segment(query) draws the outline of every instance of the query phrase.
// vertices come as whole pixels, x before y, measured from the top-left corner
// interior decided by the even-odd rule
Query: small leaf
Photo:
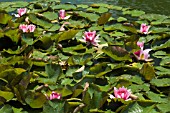
[[[31,106],[29,107],[36,108],[42,108],[47,99],[46,100],[46,96],[44,94],[37,92],[38,93],[28,92],[26,95],[25,101],[27,101],[25,102]]]
[[[98,22],[98,25],[101,25],[106,24],[111,16],[111,13],[105,13],[103,14],[102,14],[98,20],[97,24]]]
[[[110,47],[106,47],[102,48],[102,51],[113,59],[119,61],[127,61],[125,60],[131,61],[130,54],[123,48],[116,46],[108,46]]]
[[[151,80],[155,77],[155,72],[154,68],[151,64],[147,63],[145,63],[140,71],[140,72],[145,79],[146,80],[150,81]]]
[[[0,96],[4,98],[8,101],[11,100],[14,96],[15,95],[11,92],[7,91],[1,91],[0,89]]]
[[[168,78],[164,78],[162,79],[152,79],[150,83],[155,86],[160,87],[165,87],[170,86],[170,79]]]
[[[116,20],[119,22],[127,21],[127,19],[123,17],[120,17]]]
[[[78,30],[74,30],[72,29],[67,31],[66,31],[60,34],[59,37],[58,42],[65,40],[69,40],[73,38],[78,32]]]
[[[53,20],[58,19],[58,14],[54,12],[48,12],[50,11],[42,13],[43,16],[49,20]]]
[[[12,107],[10,105],[6,104],[0,109],[0,113],[13,113]]]
[[[0,14],[0,23],[3,24],[7,24],[10,19],[11,21],[12,17],[12,16],[7,14],[1,13]]]
[[[49,113],[47,112],[52,113],[65,113],[66,109],[65,108],[65,102],[60,100],[55,100],[53,101],[47,101],[43,106],[43,112],[41,113]]]

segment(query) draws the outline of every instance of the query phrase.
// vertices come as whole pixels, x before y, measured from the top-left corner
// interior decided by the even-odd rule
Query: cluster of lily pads
[[[88,5],[79,4],[75,5],[71,4],[60,4],[60,2],[55,0],[47,1],[23,2],[1,2],[0,5],[0,112],[15,113],[101,113],[166,113],[170,112],[169,108],[170,104],[170,26],[170,16],[155,14],[147,14],[143,11],[106,4],[101,3]]]

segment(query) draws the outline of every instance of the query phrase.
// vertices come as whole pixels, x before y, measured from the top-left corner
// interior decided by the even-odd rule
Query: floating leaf
[[[4,98],[8,101],[11,100],[14,96],[15,95],[11,92],[7,91],[1,91],[0,89],[0,96]]]
[[[76,6],[75,5],[67,4],[59,4],[61,5],[56,5],[52,6],[52,9],[58,9],[71,10],[75,10],[76,8]]]
[[[67,61],[69,65],[84,65],[90,61],[92,57],[92,55],[90,54],[87,54],[83,55],[74,55],[70,57],[69,57],[68,61]]]
[[[127,21],[127,19],[123,17],[120,17],[116,20],[119,22]]]
[[[42,13],[43,16],[49,20],[53,20],[58,19],[58,14],[54,12],[46,12]]]
[[[168,102],[167,98],[161,98],[160,95],[157,94],[152,92],[147,92],[148,99],[149,97],[152,101],[162,103],[167,103]]]
[[[122,61],[127,61],[125,60],[131,61],[131,59],[129,53],[123,48],[116,46],[111,46],[107,47],[104,47],[102,50],[102,51],[113,59],[115,60]]]
[[[170,107],[170,105],[169,101],[166,105],[165,103],[156,105],[159,110],[164,113],[166,113],[170,112],[169,105]]]
[[[166,17],[168,16],[157,14],[143,14],[145,15],[141,15],[140,18],[142,19],[146,19],[150,21],[157,20],[163,20],[169,17]]]
[[[12,18],[12,16],[8,14],[2,13],[0,13],[0,19],[1,17],[0,22],[2,24],[7,24],[9,20],[10,21]]]
[[[73,38],[78,32],[78,30],[74,30],[72,29],[67,31],[66,31],[60,34],[58,38],[58,42],[65,40],[69,40]]]
[[[145,79],[146,80],[150,81],[151,80],[155,77],[155,72],[154,68],[151,64],[147,63],[145,63],[140,71],[140,72]]]
[[[131,10],[126,10],[122,12],[124,13],[122,14],[131,14],[132,16],[136,16],[137,17],[142,15],[146,13],[144,11],[134,10],[129,11]]]
[[[111,13],[105,13],[103,14],[102,14],[98,20],[97,24],[98,22],[98,25],[101,25],[106,24],[111,16]]]
[[[63,101],[57,100],[59,101],[55,100],[53,101],[47,101],[43,106],[43,113],[48,113],[46,112],[55,113],[64,113],[66,111],[65,106],[65,102]]]
[[[48,76],[48,78],[57,80],[61,75],[62,74],[62,70],[60,66],[61,65],[51,64],[47,64],[45,67],[45,71]]]
[[[21,7],[25,7],[30,3],[23,1],[15,1],[17,2],[13,2],[12,7],[21,8]]]
[[[152,79],[150,83],[155,86],[160,87],[165,87],[170,86],[170,79],[168,78],[164,78],[162,79]]]
[[[13,113],[12,107],[8,104],[7,104],[3,106],[0,110],[1,113]]]
[[[91,7],[86,9],[88,11],[92,11],[100,13],[104,13],[108,12],[108,9],[104,7],[94,8]]]
[[[37,18],[36,15],[32,14],[29,15],[29,20],[33,23],[41,26],[46,29],[50,29],[48,28],[52,27],[53,24],[41,19]]]
[[[27,101],[25,102],[31,106],[29,107],[36,108],[42,108],[44,104],[46,101],[46,96],[44,94],[37,92],[38,93],[28,92],[26,95],[25,101]]]
[[[166,41],[165,43],[158,46],[155,46],[151,49],[155,50],[164,49],[170,47],[170,40]]]
[[[105,25],[104,30],[108,31],[119,30],[124,31],[122,32],[129,31],[121,24],[118,23],[116,24],[108,26],[106,26]]]
[[[97,21],[97,20],[99,17],[99,15],[92,13],[78,12],[79,16],[86,18],[93,22]]]

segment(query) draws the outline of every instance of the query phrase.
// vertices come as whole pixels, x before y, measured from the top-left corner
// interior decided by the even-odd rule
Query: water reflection
[[[124,7],[128,7],[138,9],[140,9],[148,13],[155,13],[167,15],[170,15],[170,7],[169,9],[170,4],[170,0],[61,0],[62,3],[66,3],[69,2],[73,4],[85,4],[102,3],[106,3],[120,6]],[[0,0],[0,2],[11,1],[11,2],[18,1],[35,1],[33,0]]]
[[[105,3],[117,5],[124,7],[128,7],[138,9],[140,9],[148,13],[155,13],[167,15],[170,15],[170,7],[169,9],[170,4],[170,0],[61,0],[62,3],[71,2],[69,3],[78,4],[78,3],[85,4],[100,3]]]

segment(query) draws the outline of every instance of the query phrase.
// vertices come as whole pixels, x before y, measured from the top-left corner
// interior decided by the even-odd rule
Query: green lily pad
[[[145,79],[146,80],[150,81],[151,80],[155,77],[155,72],[154,68],[151,64],[147,63],[145,63],[140,71],[140,72]]]
[[[157,86],[158,87],[165,87],[170,86],[170,79],[168,78],[165,78],[161,79],[152,79],[150,83],[153,85]]]
[[[65,40],[69,40],[73,38],[79,31],[79,30],[70,29],[70,30],[64,32],[60,34],[58,38],[58,42]]]
[[[25,98],[26,103],[30,105],[30,107],[35,108],[42,108],[43,106],[46,101],[46,96],[44,94],[37,92],[38,93],[28,92],[26,95],[26,100]]]
[[[8,14],[2,13],[0,13],[0,19],[1,17],[0,22],[2,24],[7,24],[9,20],[10,21],[12,18],[12,16]]]
[[[122,14],[132,14],[130,15],[138,17],[144,14],[146,13],[143,11],[135,10],[129,11],[131,10],[126,10],[122,12],[124,13]]]
[[[108,9],[104,7],[95,8],[89,7],[91,8],[87,8],[86,10],[91,12],[104,13],[108,12]]]
[[[131,61],[131,59],[129,53],[124,49],[120,47],[116,46],[111,46],[107,47],[104,47],[102,50],[102,51],[113,59],[119,61],[127,61],[125,60]]]
[[[76,8],[76,6],[75,5],[67,4],[58,4],[60,5],[56,5],[52,6],[52,9],[58,9],[71,10],[75,10]]]
[[[92,13],[78,12],[79,16],[86,18],[93,22],[97,21],[97,20],[99,17],[99,15]]]
[[[58,14],[54,12],[46,12],[42,13],[43,16],[49,20],[53,20],[58,19]]]
[[[98,22],[98,25],[101,25],[106,24],[111,16],[111,13],[105,13],[103,14],[102,14],[98,20],[97,24]]]

